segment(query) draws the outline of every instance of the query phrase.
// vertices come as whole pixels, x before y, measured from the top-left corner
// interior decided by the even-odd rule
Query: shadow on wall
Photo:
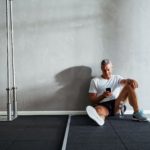
[[[88,98],[88,93],[91,77],[92,79],[91,72],[92,72],[90,67],[84,66],[76,66],[74,67],[68,68],[60,72],[54,76],[55,80],[55,88],[54,86],[49,84],[42,86],[37,86],[31,89],[25,90],[23,91],[23,95],[20,95],[20,100],[22,96],[25,97],[25,101],[19,103],[20,110],[25,111],[51,111],[72,110],[85,110],[85,106],[87,106],[90,102]],[[54,89],[57,88],[57,90]],[[56,92],[51,92],[54,91]]]
[[[55,87],[52,85],[37,86],[31,89],[31,88],[27,90],[22,91],[22,95],[19,95],[18,99],[18,109],[24,111],[51,111],[72,110],[85,110],[85,108],[90,102],[88,98],[88,93],[91,77],[92,79],[91,72],[92,72],[90,67],[84,66],[77,66],[69,68],[68,68],[60,72],[54,76],[55,80]],[[22,97],[25,97],[24,101],[19,101]],[[56,92],[51,93],[53,92],[55,88],[57,88]]]
[[[83,110],[89,101],[88,98],[88,91],[91,78],[91,68],[86,66],[75,66],[77,67],[72,67],[64,70],[58,73],[55,77],[56,81],[61,88],[50,98],[53,108],[60,109],[64,108],[64,110]]]

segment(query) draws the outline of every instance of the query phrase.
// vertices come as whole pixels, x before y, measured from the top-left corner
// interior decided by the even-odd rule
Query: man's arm
[[[89,97],[92,103],[95,104],[99,104],[99,102],[103,100],[105,98],[109,96],[112,96],[112,93],[107,91],[106,90],[103,94],[97,97],[97,93],[89,93]]]
[[[98,104],[101,100],[105,98],[103,94],[98,97],[97,98],[97,94],[95,93],[89,93],[89,99],[91,100],[92,104]]]

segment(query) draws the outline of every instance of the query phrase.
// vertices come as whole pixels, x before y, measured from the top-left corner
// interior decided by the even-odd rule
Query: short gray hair
[[[101,66],[106,65],[111,63],[112,62],[108,59],[103,59],[101,62]]]

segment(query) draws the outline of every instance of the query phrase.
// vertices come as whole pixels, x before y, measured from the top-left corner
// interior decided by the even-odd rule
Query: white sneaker
[[[96,108],[94,108],[91,106],[87,106],[86,109],[86,111],[89,117],[94,120],[97,124],[101,126],[104,125],[104,119],[99,115],[98,114],[95,109]]]

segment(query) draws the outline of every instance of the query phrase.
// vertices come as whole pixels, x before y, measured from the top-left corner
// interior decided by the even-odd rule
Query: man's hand
[[[103,91],[103,95],[106,99],[106,97],[112,96],[112,92],[106,91],[104,93]]]

